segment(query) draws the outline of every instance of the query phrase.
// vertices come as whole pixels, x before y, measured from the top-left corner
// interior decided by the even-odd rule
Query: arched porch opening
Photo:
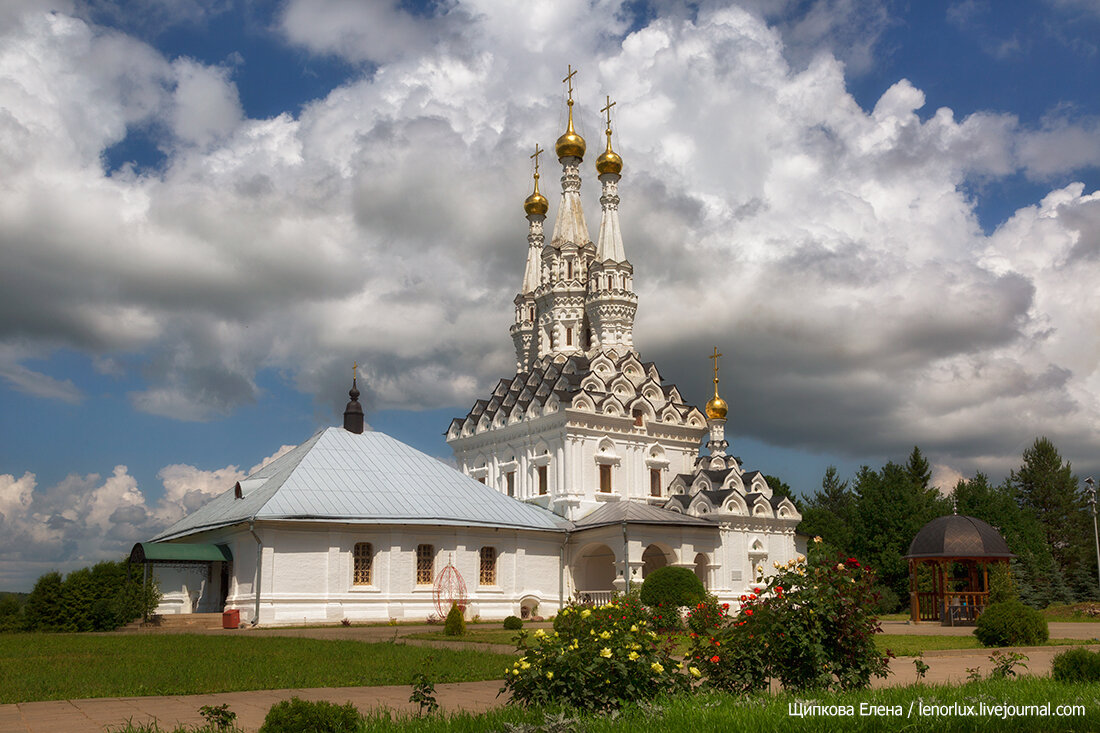
[[[668,565],[675,559],[671,555],[655,543],[647,546],[642,555],[643,566],[642,569],[642,577],[643,581],[651,572]]]
[[[579,554],[573,564],[573,576],[576,593],[581,602],[603,603],[609,601],[614,588],[614,581],[616,577],[616,556],[613,550],[605,544],[600,543],[587,546]]]
[[[703,584],[704,588],[709,590],[710,586],[708,579],[709,562],[707,556],[702,553],[698,553],[695,557],[695,562],[694,571],[696,575]]]

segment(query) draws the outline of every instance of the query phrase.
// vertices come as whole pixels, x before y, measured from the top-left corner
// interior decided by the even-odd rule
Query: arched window
[[[434,547],[429,544],[421,544],[417,546],[416,557],[416,585],[431,585],[433,582],[434,570]]]
[[[571,258],[566,261],[566,280],[573,280],[573,263]]]
[[[353,585],[370,585],[372,582],[372,573],[373,555],[371,543],[355,543],[353,553]]]
[[[481,585],[497,585],[496,575],[497,553],[494,547],[483,547],[480,551],[480,570],[479,579]]]

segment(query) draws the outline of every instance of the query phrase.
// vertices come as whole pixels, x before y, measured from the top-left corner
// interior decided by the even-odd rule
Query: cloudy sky
[[[564,128],[565,66],[576,66],[578,127],[596,150],[604,95],[615,98],[616,146],[625,160],[621,223],[640,298],[635,343],[696,404],[707,399],[710,348],[724,351],[722,393],[734,408],[728,432],[745,463],[811,491],[830,462],[846,474],[923,447],[943,484],[981,469],[1000,479],[1037,435],[1049,435],[1081,474],[1100,471],[1100,7],[1096,0],[909,2],[885,0],[749,0],[739,4],[565,0],[536,4],[470,0],[394,3],[347,0],[8,0],[0,15],[0,590],[26,590],[40,573],[116,556],[318,427],[337,423],[356,360],[371,425],[442,458],[450,454],[439,433],[514,365],[508,327],[526,250],[523,210],[534,144],[549,148]],[[597,184],[590,154],[583,190],[591,228],[598,222]],[[546,160],[544,190],[557,208],[555,162]]]

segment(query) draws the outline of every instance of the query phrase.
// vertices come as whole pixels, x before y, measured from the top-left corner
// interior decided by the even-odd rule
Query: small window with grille
[[[430,585],[433,583],[434,567],[434,547],[429,544],[421,544],[417,546],[416,557],[416,581],[417,585]]]
[[[373,555],[371,543],[355,543],[353,553],[353,585],[370,585],[372,582],[372,573]]]
[[[496,585],[496,570],[497,552],[494,547],[483,547],[480,551],[480,572],[479,579],[481,585]]]
[[[545,495],[548,493],[548,470],[547,466],[538,466],[538,477],[539,495]]]
[[[601,464],[599,468],[600,491],[603,493],[612,493],[612,481],[611,466],[607,464]]]

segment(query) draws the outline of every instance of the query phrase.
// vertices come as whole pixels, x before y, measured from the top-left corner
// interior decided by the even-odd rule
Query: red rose
[[[716,663],[720,661],[720,660],[719,656],[715,655],[710,658],[711,663]]]
[[[752,609],[748,609],[744,611],[747,616],[751,616],[753,613]]]
[[[740,601],[743,602],[744,602],[747,600],[747,596],[743,594],[740,597]]]

